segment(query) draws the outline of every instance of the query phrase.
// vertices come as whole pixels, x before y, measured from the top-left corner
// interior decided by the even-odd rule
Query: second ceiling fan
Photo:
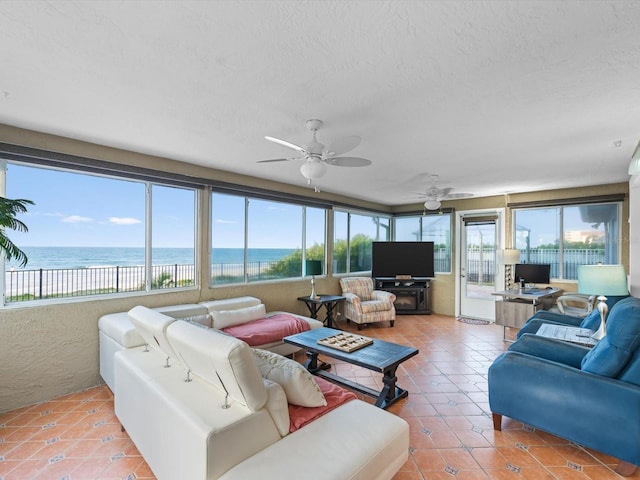
[[[298,160],[305,160],[305,162],[300,168],[301,174],[307,179],[307,183],[310,185],[312,181],[322,177],[326,172],[326,166],[353,167],[363,167],[372,164],[370,160],[358,157],[346,157],[341,155],[357,147],[360,143],[361,139],[357,136],[351,136],[342,138],[335,141],[328,147],[318,141],[316,137],[317,130],[321,128],[324,123],[320,120],[314,119],[306,120],[306,128],[313,134],[313,138],[304,146],[300,146],[290,142],[277,138],[265,135],[265,139],[296,151],[301,155],[297,157],[273,159],[260,161],[257,163],[265,163]]]

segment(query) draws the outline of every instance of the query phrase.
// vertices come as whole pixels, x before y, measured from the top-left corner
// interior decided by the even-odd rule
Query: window
[[[514,209],[514,228],[515,248],[520,249],[521,263],[542,263],[551,265],[551,277],[556,279],[577,280],[577,265],[606,264],[619,264],[620,212],[620,202],[523,209]]]
[[[333,251],[334,273],[344,273],[363,272],[371,270],[372,246],[372,241],[390,241],[390,217],[353,213],[342,211],[334,211],[334,240]]]
[[[152,268],[151,289],[194,286],[197,282],[195,255],[196,234],[195,219],[195,192],[190,189],[171,187],[153,184],[151,188],[151,212],[152,238],[151,262]]]
[[[211,284],[216,285],[303,277],[304,258],[325,260],[325,209],[295,204],[214,192],[212,192],[212,220],[211,243],[212,247]]]
[[[5,189],[7,198],[23,198],[35,201],[23,219],[29,229],[28,233],[11,232],[10,239],[27,254],[29,261],[23,269],[12,261],[6,264],[5,303],[24,301],[119,293],[191,286],[195,285],[195,231],[196,193],[195,189],[170,187],[152,183],[14,163],[8,163]]]
[[[451,273],[451,214],[447,213],[439,213],[419,216],[403,216],[394,218],[394,239],[397,241],[430,241],[434,243],[434,265],[436,273]]]

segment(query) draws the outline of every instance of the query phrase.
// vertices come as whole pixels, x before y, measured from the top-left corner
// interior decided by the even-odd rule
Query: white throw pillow
[[[281,385],[285,392],[288,403],[295,405],[306,407],[318,407],[327,405],[326,399],[312,375],[299,363],[275,353],[269,351],[258,349],[253,349],[257,364],[261,372],[262,377],[277,383]]]
[[[212,311],[213,323],[213,328],[221,329],[236,325],[240,325],[258,319],[265,318],[266,314],[266,309],[264,304],[259,304],[259,305],[231,310]]]

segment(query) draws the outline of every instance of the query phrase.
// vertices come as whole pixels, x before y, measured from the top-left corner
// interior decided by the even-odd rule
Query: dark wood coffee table
[[[418,349],[380,340],[374,338],[372,344],[349,353],[333,348],[318,344],[317,341],[344,332],[340,330],[323,327],[284,337],[284,342],[306,349],[307,360],[305,366],[311,373],[375,398],[377,407],[386,408],[398,400],[408,396],[408,391],[397,386],[396,370],[401,363],[418,354]],[[383,373],[383,390],[378,391],[326,371],[328,364],[318,364],[318,358],[320,354],[371,370]]]

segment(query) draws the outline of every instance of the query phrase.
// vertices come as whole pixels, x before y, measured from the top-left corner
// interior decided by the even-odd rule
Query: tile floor
[[[493,359],[506,348],[502,328],[494,325],[472,325],[459,322],[453,318],[439,315],[421,316],[398,316],[395,328],[380,325],[367,327],[360,331],[340,321],[339,327],[365,335],[417,347],[421,352],[398,368],[398,384],[410,391],[409,397],[390,407],[391,411],[408,421],[411,431],[409,459],[393,479],[400,480],[445,479],[449,480],[510,479],[622,479],[612,469],[615,459],[586,449],[512,420],[504,419],[502,432],[493,431],[487,398],[487,370]],[[113,395],[105,385],[0,415],[0,480],[153,479],[153,474],[127,435],[122,432],[113,411]],[[334,370],[341,375],[379,388],[380,375],[346,364],[337,364],[332,360]],[[640,471],[636,473],[632,478],[640,480]],[[304,355],[299,355],[297,360],[304,361]]]

